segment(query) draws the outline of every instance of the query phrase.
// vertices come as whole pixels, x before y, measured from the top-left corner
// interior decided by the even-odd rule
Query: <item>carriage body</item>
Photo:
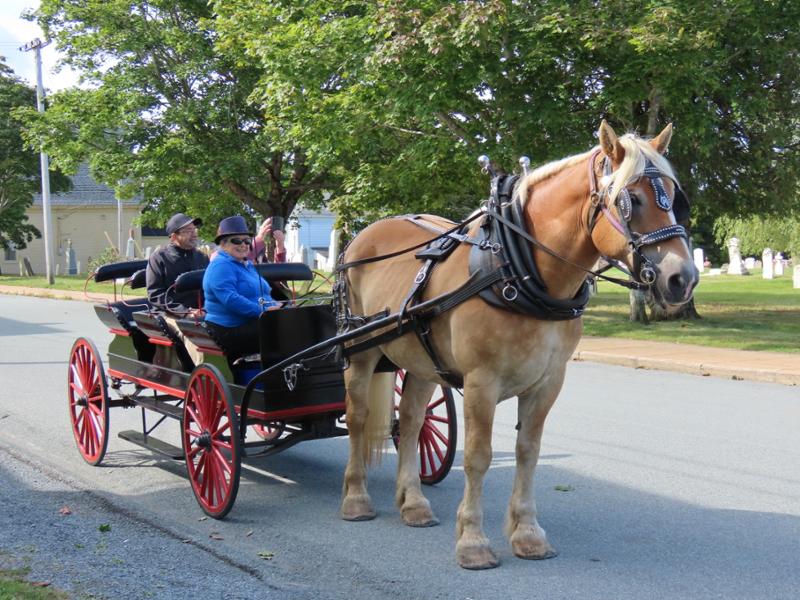
[[[114,336],[108,347],[106,369],[95,345],[85,337],[77,339],[70,354],[69,387],[70,419],[80,455],[92,466],[101,463],[108,444],[110,408],[141,408],[143,429],[120,431],[117,436],[168,458],[185,460],[196,499],[207,515],[223,518],[236,501],[241,459],[277,453],[303,441],[348,435],[343,423],[346,409],[342,354],[334,343],[321,352],[303,353],[336,337],[336,323],[330,302],[298,305],[290,302],[289,308],[264,312],[259,319],[260,355],[231,360],[232,350],[225,348],[201,319],[171,315],[152,306],[145,296],[94,305],[97,316]],[[455,412],[451,390],[442,391],[446,401],[439,400],[430,415],[453,422],[446,435],[453,445],[436,451],[444,460],[422,466],[421,476],[426,483],[436,483],[448,473],[455,450]],[[272,285],[276,299],[287,300],[285,282],[313,280],[312,271],[303,263],[257,265],[260,274]],[[124,280],[123,291],[144,288],[146,260],[101,266],[94,275],[96,281]],[[155,437],[152,432],[170,417],[180,422],[181,446]],[[175,292],[201,292],[203,271],[192,271],[177,278]],[[304,358],[279,369],[268,369],[300,354]],[[403,383],[401,374],[395,390],[399,393]],[[395,422],[393,437],[398,435]]]

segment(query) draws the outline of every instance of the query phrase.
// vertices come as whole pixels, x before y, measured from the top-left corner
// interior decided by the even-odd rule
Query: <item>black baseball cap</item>
[[[202,219],[190,217],[182,213],[177,213],[170,218],[166,225],[166,232],[169,236],[182,228],[190,224],[193,224],[198,227],[202,225]]]

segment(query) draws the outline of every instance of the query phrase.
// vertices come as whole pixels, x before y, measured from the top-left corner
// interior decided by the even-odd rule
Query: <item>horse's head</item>
[[[644,140],[632,134],[618,137],[610,126],[603,120],[599,130],[601,160],[594,160],[599,154],[592,154],[592,177],[599,181],[594,190],[589,216],[589,226],[593,242],[601,254],[624,262],[638,281],[649,285],[657,302],[663,306],[683,304],[690,299],[699,276],[691,255],[687,233],[679,222],[688,219],[688,204],[669,163],[664,156],[672,135],[672,126],[668,125],[658,136],[651,140]]]

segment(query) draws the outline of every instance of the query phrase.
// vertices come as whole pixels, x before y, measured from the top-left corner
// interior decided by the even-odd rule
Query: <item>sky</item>
[[[14,70],[16,75],[33,86],[36,84],[35,55],[33,51],[23,52],[18,49],[35,38],[44,38],[38,25],[20,18],[20,14],[27,8],[38,8],[40,0],[0,0],[0,55],[5,56],[5,63]],[[57,91],[77,84],[78,78],[76,73],[66,68],[57,73],[54,69],[59,58],[54,43],[42,48],[42,71],[44,88],[48,91]]]

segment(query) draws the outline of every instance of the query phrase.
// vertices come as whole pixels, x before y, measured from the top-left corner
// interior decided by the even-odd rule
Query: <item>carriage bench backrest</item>
[[[310,268],[304,263],[265,263],[255,265],[256,270],[260,273],[263,278],[270,282],[287,281],[308,281],[313,280],[314,275]],[[177,294],[201,290],[205,269],[200,269],[181,274],[176,280],[175,285],[175,291]]]
[[[193,319],[179,319],[174,321],[185,338],[194,344],[200,352],[220,356],[225,355],[225,350],[218,342],[204,323]]]
[[[102,282],[130,277],[139,271],[145,269],[147,265],[147,260],[137,260],[124,262],[107,264],[97,268],[94,274],[94,279],[97,283]]]

